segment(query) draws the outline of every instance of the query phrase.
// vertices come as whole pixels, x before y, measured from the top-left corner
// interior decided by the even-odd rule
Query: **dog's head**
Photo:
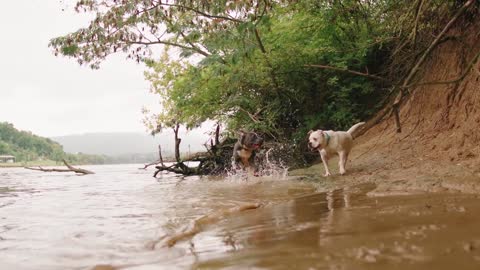
[[[255,150],[259,149],[262,145],[264,140],[263,137],[254,132],[250,132],[240,131],[240,136],[239,140],[243,147],[247,148],[249,150]]]
[[[315,130],[317,131],[310,130],[308,133],[309,137],[308,142],[308,146],[312,151],[316,150],[321,147],[324,143],[325,139],[325,137],[322,130]]]

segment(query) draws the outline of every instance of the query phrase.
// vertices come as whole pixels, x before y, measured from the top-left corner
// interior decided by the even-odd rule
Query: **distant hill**
[[[48,138],[46,138],[35,135],[30,132],[17,130],[12,124],[5,122],[0,122],[0,155],[11,155],[15,156],[17,161],[25,161],[42,159],[59,160],[64,157],[65,154],[61,145]]]
[[[81,153],[112,156],[133,155],[157,153],[158,145],[161,144],[162,148],[162,152],[164,156],[169,156],[173,155],[174,149],[174,137],[172,131],[168,131],[152,136],[147,134],[137,133],[91,133],[52,137],[51,139],[61,144],[66,152],[71,153]],[[182,138],[181,149],[182,153],[188,153],[190,144],[190,152],[205,151],[203,144],[207,141],[208,137],[202,130],[194,130],[178,135]]]
[[[173,132],[168,130],[165,132],[154,137],[146,134],[138,133],[91,133],[48,138],[41,137],[26,131],[17,130],[12,124],[4,122],[0,122],[0,155],[14,155],[19,162],[41,160],[51,160],[58,161],[64,158],[73,163],[78,164],[132,163],[141,163],[153,161],[158,158],[158,145],[161,144],[162,148],[162,153],[165,158],[172,157],[174,150],[174,139]],[[181,150],[182,154],[192,153],[205,150],[203,144],[209,139],[203,130],[192,130],[194,131],[184,132],[179,135],[182,139]]]

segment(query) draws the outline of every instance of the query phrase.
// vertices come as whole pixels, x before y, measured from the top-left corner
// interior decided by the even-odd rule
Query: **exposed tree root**
[[[409,92],[409,86],[414,77],[420,68],[427,58],[440,42],[443,37],[457,20],[464,11],[476,1],[474,0],[469,0],[459,9],[457,11],[443,29],[436,37],[429,46],[415,63],[415,64],[410,70],[401,87],[399,92],[392,105],[392,109],[395,117],[395,121],[398,133],[402,132],[401,131],[401,126],[399,114],[399,109],[403,100],[406,95],[406,92]]]
[[[219,136],[220,132],[220,127],[217,125],[214,138],[210,142],[205,144],[207,151],[193,154],[183,159],[180,156],[180,146],[181,140],[178,136],[179,125],[174,126],[175,142],[175,158],[176,162],[171,165],[166,165],[162,162],[156,164],[157,171],[153,174],[155,178],[161,172],[165,171],[185,175],[197,175],[218,174],[224,172],[228,167],[234,144],[227,141],[220,142]],[[198,166],[194,167],[190,167],[184,164],[188,162],[199,162]],[[163,160],[160,153],[160,161]]]

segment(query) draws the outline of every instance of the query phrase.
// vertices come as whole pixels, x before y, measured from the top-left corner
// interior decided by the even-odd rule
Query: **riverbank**
[[[329,163],[333,176],[323,178],[324,168],[321,162],[310,167],[291,171],[289,175],[317,181],[325,181],[331,190],[367,183],[375,184],[376,188],[369,192],[370,195],[378,196],[415,194],[421,192],[459,192],[473,194],[480,194],[480,159],[471,152],[465,153],[451,146],[452,141],[449,148],[432,145],[428,135],[421,139],[415,136],[405,138],[406,134],[396,134],[392,126],[389,130],[384,128],[382,133],[373,130],[355,140],[355,146],[350,156],[347,166],[347,175],[341,176],[338,172],[338,158],[333,158]]]
[[[425,67],[419,76],[419,81],[428,83],[420,83],[408,90],[408,97],[403,101],[399,111],[399,123],[395,123],[394,115],[386,107],[384,117],[373,118],[366,126],[372,126],[367,132],[357,138],[347,166],[347,175],[322,178],[323,169],[321,164],[302,170],[292,172],[293,175],[307,175],[307,177],[317,177],[331,183],[335,188],[368,182],[376,183],[377,187],[369,193],[378,195],[393,194],[409,194],[417,192],[444,192],[480,193],[480,135],[478,128],[480,121],[479,83],[480,75],[478,57],[474,53],[480,51],[480,38],[473,29],[478,29],[480,23],[476,21],[464,29],[453,29],[448,32],[450,36],[464,35],[462,46],[455,42],[446,42],[438,45],[438,47],[425,62]],[[466,66],[465,59],[472,59],[472,66]],[[331,166],[336,165],[336,160],[331,160]],[[338,169],[332,172],[338,175]],[[400,127],[402,132],[396,132]]]
[[[12,168],[19,167],[38,166],[61,166],[64,164],[60,161],[61,162],[50,160],[38,160],[36,161],[19,162],[9,163],[0,163],[0,168]]]
[[[323,177],[324,169],[321,163],[312,166],[308,168],[295,170],[289,173],[290,176],[295,176],[304,179],[311,179],[315,181],[325,181],[331,190],[350,187],[355,185],[369,183],[375,184],[376,188],[368,193],[371,195],[379,196],[396,195],[405,195],[426,192],[459,192],[473,194],[480,194],[480,171],[477,169],[471,169],[461,164],[441,164],[434,162],[422,160],[422,163],[415,166],[409,166],[405,164],[395,164],[380,160],[370,163],[366,160],[361,160],[351,161],[346,175],[342,176],[338,174],[337,166],[334,166],[335,160],[332,160],[331,168],[335,175],[326,178]]]
[[[21,162],[9,163],[0,163],[0,168],[7,168],[28,167],[34,167],[38,166],[45,167],[60,166],[64,166],[64,164],[62,161],[44,160],[38,160],[36,161]],[[74,162],[68,163],[71,165],[81,166],[86,165],[105,165],[103,164],[90,164]],[[107,165],[109,164],[104,164]]]

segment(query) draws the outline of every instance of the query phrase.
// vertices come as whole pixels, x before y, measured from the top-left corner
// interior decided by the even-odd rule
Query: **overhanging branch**
[[[385,82],[389,81],[387,79],[374,75],[366,73],[364,73],[352,70],[335,67],[331,66],[314,64],[308,64],[303,66],[308,67],[313,67],[317,68],[326,69],[344,72],[360,76],[371,78],[376,80],[380,80]]]

